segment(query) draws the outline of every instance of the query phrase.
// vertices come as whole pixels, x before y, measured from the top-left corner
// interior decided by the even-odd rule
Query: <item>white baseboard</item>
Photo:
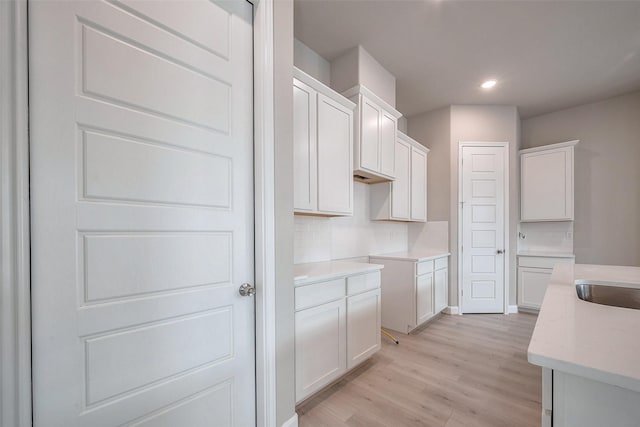
[[[509,305],[508,307],[507,314],[513,314],[518,313],[518,306],[516,305]]]
[[[297,413],[294,412],[294,415],[288,420],[284,423],[283,423],[282,427],[298,427],[298,417]]]
[[[443,310],[444,313],[454,315],[459,314],[459,307],[457,306],[449,306]]]

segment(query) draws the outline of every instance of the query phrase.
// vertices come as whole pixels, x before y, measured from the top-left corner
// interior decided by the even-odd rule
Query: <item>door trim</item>
[[[0,222],[0,260],[2,268],[0,280],[0,375],[2,382],[0,392],[0,424],[10,426],[31,426],[31,364],[30,255],[28,117],[28,68],[27,5],[26,0],[0,1],[0,65],[0,130]]]
[[[509,165],[510,142],[505,142],[459,141],[458,154],[458,238],[457,246],[458,282],[458,299],[459,315],[464,314],[462,294],[463,278],[463,259],[462,255],[463,229],[462,196],[463,181],[462,183],[463,171],[462,167],[463,147],[467,146],[478,147],[505,147],[504,164],[504,251],[504,278],[503,283],[504,291],[503,312],[505,315],[511,312],[509,308],[509,276],[510,272],[509,263],[510,252],[509,239],[509,195],[510,191],[509,184],[509,178],[510,174]]]
[[[28,114],[28,37],[27,0],[0,1],[0,90],[2,94],[0,98],[0,196],[0,234],[1,238],[0,255],[2,270],[0,277],[0,373],[2,380],[0,396],[1,425],[32,426],[30,272],[29,165]],[[255,257],[256,313],[256,426],[272,427],[276,426],[275,339],[275,261],[273,249],[275,245],[274,131],[273,92],[273,0],[251,0],[254,7],[254,136]]]

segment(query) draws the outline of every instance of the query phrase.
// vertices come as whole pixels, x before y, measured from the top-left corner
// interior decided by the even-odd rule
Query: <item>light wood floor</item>
[[[381,426],[389,427],[422,426],[470,427],[475,426],[498,427],[539,427],[541,410],[541,369],[527,363],[526,352],[536,319],[536,315],[520,313],[508,315],[444,315],[411,335],[398,335],[401,343],[397,346],[383,336],[382,350],[346,377],[298,407],[300,427]]]

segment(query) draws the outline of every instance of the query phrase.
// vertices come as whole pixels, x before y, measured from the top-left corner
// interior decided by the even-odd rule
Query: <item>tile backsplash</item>
[[[573,253],[573,222],[533,222],[531,223],[520,223],[518,229],[519,234],[518,239],[518,251],[544,252],[546,251],[568,253]]]
[[[406,251],[408,247],[408,224],[403,222],[375,221],[370,221],[369,196],[369,185],[362,183],[354,182],[354,215],[350,217],[320,217],[295,215],[294,263],[315,262],[351,258],[366,257],[371,254],[378,254],[402,251]]]

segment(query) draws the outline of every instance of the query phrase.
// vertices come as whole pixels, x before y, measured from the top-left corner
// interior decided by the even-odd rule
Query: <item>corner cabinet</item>
[[[377,183],[371,185],[371,194],[370,203],[371,219],[376,220],[411,221],[426,222],[427,218],[427,155],[430,150],[401,132],[397,132],[395,148],[395,159],[396,179],[392,182]]]
[[[356,104],[353,168],[354,178],[359,181],[367,183],[373,183],[395,180],[397,171],[395,158],[396,145],[397,120],[401,117],[400,113],[364,86],[357,85],[342,94]]]
[[[308,284],[296,285],[295,292],[295,349],[296,403],[299,403],[331,383],[381,349],[381,307],[380,272],[377,270]]]
[[[574,217],[574,148],[578,140],[528,149],[520,150],[521,168],[521,221],[525,222],[546,221],[572,221]]]
[[[355,105],[344,97],[300,70],[295,69],[293,85],[294,184],[294,212],[300,214],[330,216],[353,215],[353,113]]]
[[[383,265],[381,286],[382,304],[382,327],[407,334],[444,310],[448,305],[448,253],[428,259],[389,255],[370,256],[370,262]]]

